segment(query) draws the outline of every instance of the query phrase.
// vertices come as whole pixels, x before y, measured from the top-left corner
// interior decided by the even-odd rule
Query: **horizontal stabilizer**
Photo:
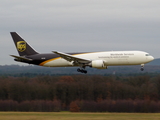
[[[23,60],[27,61],[31,61],[33,60],[28,58],[17,56],[13,55],[9,55],[17,59],[18,60]]]

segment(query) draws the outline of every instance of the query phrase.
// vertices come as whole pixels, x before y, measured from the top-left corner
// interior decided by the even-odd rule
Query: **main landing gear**
[[[144,71],[144,64],[141,64],[141,69],[139,70]]]
[[[78,67],[77,71],[83,73],[85,73],[86,75],[87,71],[85,69],[79,68]]]

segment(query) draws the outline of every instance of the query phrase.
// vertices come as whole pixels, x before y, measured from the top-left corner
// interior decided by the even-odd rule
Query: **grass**
[[[0,120],[136,120],[160,120],[160,113],[80,113],[62,112],[0,112]]]

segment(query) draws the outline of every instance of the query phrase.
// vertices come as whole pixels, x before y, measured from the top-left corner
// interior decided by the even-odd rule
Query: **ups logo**
[[[22,52],[26,50],[26,42],[24,41],[21,41],[17,42],[17,50],[20,52]]]

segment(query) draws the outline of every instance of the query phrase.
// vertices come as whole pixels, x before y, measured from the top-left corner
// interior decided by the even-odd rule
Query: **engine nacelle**
[[[93,60],[91,63],[91,67],[99,69],[107,69],[107,65],[106,67],[103,60]]]

